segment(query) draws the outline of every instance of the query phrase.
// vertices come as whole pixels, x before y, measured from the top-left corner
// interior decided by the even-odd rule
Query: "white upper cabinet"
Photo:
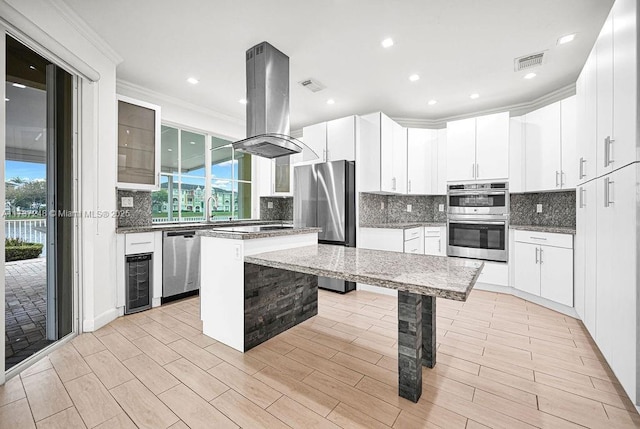
[[[380,151],[381,155],[380,172],[380,191],[395,193],[397,188],[397,177],[394,176],[394,156],[395,149],[394,140],[396,123],[384,114],[380,114]]]
[[[578,182],[578,164],[575,162],[577,150],[577,129],[576,122],[577,118],[576,105],[576,97],[573,96],[561,101],[561,184],[563,189],[575,189]]]
[[[161,129],[160,106],[118,95],[118,153],[117,186],[122,189],[145,190],[157,190],[160,186],[159,179],[161,158],[160,153],[161,141]]]
[[[560,103],[554,103],[526,114],[525,135],[525,158],[526,162],[525,179],[525,187],[527,191],[555,190],[561,188],[561,108]]]
[[[407,129],[396,123],[393,123],[393,161],[392,165],[393,183],[394,187],[393,192],[401,194],[407,194]],[[388,168],[388,162],[383,159],[382,168]]]
[[[474,118],[449,122],[447,126],[447,181],[485,180],[496,179],[507,179],[509,172],[509,113],[500,113]]]
[[[513,193],[516,192],[524,192],[524,174],[525,170],[524,159],[524,117],[510,117],[509,132],[509,191]]]
[[[436,163],[437,171],[437,183],[435,191],[435,194],[440,195],[446,195],[447,191],[447,128],[437,130],[438,145],[437,165]]]
[[[350,116],[338,119],[309,126],[303,128],[303,143],[316,153],[317,157],[308,150],[304,150],[302,156],[302,162],[322,162],[342,160],[354,161],[357,132],[357,120],[356,116]]]
[[[596,150],[597,146],[596,141],[597,136],[596,129],[597,88],[596,77],[596,52],[594,48],[588,58],[576,84],[576,102],[577,120],[580,125],[576,130],[578,145],[577,143],[576,153],[578,173],[578,183],[584,183],[597,177],[597,168],[596,164],[597,160]]]
[[[358,153],[358,174],[360,185],[359,192],[383,192],[401,194],[407,193],[407,129],[401,126],[381,112],[361,116],[360,121],[360,133]]]
[[[447,181],[466,181],[475,179],[475,152],[476,122],[475,118],[447,122]]]
[[[613,141],[610,151],[611,168],[616,169],[638,160],[636,135],[637,113],[637,31],[636,0],[617,0],[613,7],[613,30],[614,34],[613,67]]]
[[[408,129],[407,158],[407,174],[408,178],[407,193],[421,195],[432,194],[436,193],[438,175],[437,171],[438,139],[438,135],[437,130],[423,129]]]
[[[597,176],[605,174],[611,171],[613,167],[610,159],[611,155],[611,140],[613,136],[613,21],[612,11],[606,21],[597,40],[595,47],[597,59],[596,75],[597,89],[596,101],[597,99],[596,138],[597,150],[596,154],[597,158]]]
[[[325,161],[327,141],[327,122],[316,124],[309,126],[303,128],[303,143],[311,149],[316,155],[305,149],[302,154],[302,161],[316,161],[321,162]]]
[[[476,180],[501,179],[507,179],[509,174],[509,112],[483,116],[476,118]]]

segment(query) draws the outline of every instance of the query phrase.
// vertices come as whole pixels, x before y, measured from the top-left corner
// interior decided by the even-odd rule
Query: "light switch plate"
[[[267,207],[268,209],[272,209],[273,207],[273,203],[274,202],[271,201],[267,202]]]
[[[536,212],[538,213],[542,213],[542,204],[537,204],[536,207]]]
[[[413,205],[409,204],[407,206],[407,212],[411,212],[412,210],[412,206]]]
[[[444,212],[444,204],[439,204],[438,208],[439,210],[439,212]]]
[[[121,206],[124,208],[132,208],[134,205],[133,201],[133,197],[122,197],[121,200]]]

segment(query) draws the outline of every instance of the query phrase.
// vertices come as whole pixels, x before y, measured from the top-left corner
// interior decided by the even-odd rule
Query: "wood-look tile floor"
[[[640,418],[579,321],[512,296],[475,290],[466,303],[438,299],[438,363],[434,369],[423,369],[423,395],[417,405],[397,396],[396,298],[360,291],[344,295],[320,291],[319,315],[244,354],[238,352],[202,335],[197,297],[118,319],[100,330],[79,336],[0,388],[0,428],[186,428],[266,427],[281,428],[510,428],[617,428],[640,427]]]

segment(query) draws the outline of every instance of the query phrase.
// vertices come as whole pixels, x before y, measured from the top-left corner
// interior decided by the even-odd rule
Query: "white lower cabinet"
[[[591,336],[595,339],[596,335],[595,323],[596,317],[597,247],[597,222],[596,181],[590,181],[578,187],[576,195],[576,226],[575,249],[575,293],[574,304],[576,311],[584,323]]]
[[[442,256],[446,256],[446,227],[424,227],[424,254],[427,255]]]
[[[565,234],[556,234],[522,231],[516,230],[515,235],[514,288],[571,307],[573,306],[573,236]]]

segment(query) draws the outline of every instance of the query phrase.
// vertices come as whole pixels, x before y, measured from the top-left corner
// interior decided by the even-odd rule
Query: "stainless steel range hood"
[[[246,53],[246,81],[247,105],[246,109],[247,123],[247,138],[243,140],[233,143],[234,150],[268,158],[275,158],[300,153],[304,145],[299,141],[289,136],[290,131],[289,84],[289,58],[267,42],[263,42],[251,48]]]

